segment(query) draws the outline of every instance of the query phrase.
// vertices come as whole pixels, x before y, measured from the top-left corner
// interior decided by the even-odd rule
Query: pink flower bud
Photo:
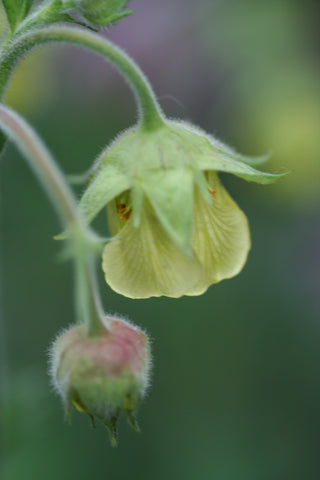
[[[137,429],[134,415],[140,402],[144,396],[148,385],[148,378],[150,363],[150,348],[148,338],[141,330],[122,319],[110,317],[106,320],[110,327],[97,337],[88,337],[86,326],[82,325],[75,326],[64,332],[55,341],[51,350],[51,372],[54,385],[64,404],[67,413],[70,413],[72,405],[80,411],[88,414],[94,423],[94,418],[98,418],[109,428],[113,445],[116,445],[116,422],[122,410],[126,412],[132,426]]]

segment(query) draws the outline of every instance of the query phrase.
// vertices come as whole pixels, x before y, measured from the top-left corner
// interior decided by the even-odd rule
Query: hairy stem
[[[78,27],[58,26],[46,28],[31,31],[21,36],[14,40],[9,44],[0,61],[0,98],[2,97],[9,78],[16,63],[29,51],[38,45],[54,42],[62,42],[80,46],[92,51],[109,61],[120,71],[127,81],[134,92],[140,114],[140,121],[141,127],[147,130],[152,130],[161,127],[164,122],[163,114],[150,85],[146,77],[140,69],[127,54],[111,42],[96,34]]]
[[[77,283],[76,294],[76,303],[78,320],[87,324],[89,335],[94,335],[106,327],[95,277],[94,258],[94,244],[95,240],[92,232],[83,222],[78,213],[76,203],[73,195],[51,154],[33,129],[15,112],[0,104],[0,127],[14,142],[25,157],[39,179],[68,230],[71,244],[70,249],[75,258]]]

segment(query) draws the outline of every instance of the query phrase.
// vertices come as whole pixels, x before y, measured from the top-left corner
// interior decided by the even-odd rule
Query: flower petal
[[[208,182],[210,187],[214,193],[215,198],[211,205],[206,202],[198,191],[196,195],[193,227],[192,244],[193,249],[199,260],[203,266],[203,276],[200,281],[191,289],[185,294],[190,295],[198,295],[206,291],[209,286],[224,279],[232,277],[239,273],[245,264],[250,246],[250,236],[248,224],[246,216],[232,199],[222,185],[217,175],[213,172],[209,172],[208,177]]]
[[[119,233],[119,237],[105,246],[103,254],[103,268],[106,280],[114,291],[131,298],[148,298],[153,296],[157,297],[163,295],[176,298],[181,296],[200,280],[203,270],[197,258],[185,255],[174,243],[165,231],[152,211],[150,205],[144,206],[139,226],[135,229],[132,217],[127,221]]]

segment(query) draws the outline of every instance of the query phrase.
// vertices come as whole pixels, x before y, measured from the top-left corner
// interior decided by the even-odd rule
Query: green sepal
[[[195,184],[198,188],[202,196],[208,204],[212,204],[212,197],[208,188],[208,183],[206,178],[204,172],[197,170],[194,174],[194,178]]]
[[[246,169],[246,166],[251,167],[255,167],[264,163],[270,158],[270,153],[259,156],[248,156],[240,154],[230,147],[214,137],[207,134],[199,128],[184,122],[179,123],[170,121],[170,125],[186,144],[189,154],[193,153],[194,161],[197,167],[203,170],[213,170],[230,171],[230,173],[238,174],[247,180],[257,181],[259,183],[269,183],[285,176],[288,172],[279,175],[260,172],[254,169]]]
[[[48,25],[61,22],[74,24],[89,28],[87,24],[75,19],[69,15],[68,11],[64,11],[62,0],[54,0],[50,3],[49,1],[48,5],[44,5],[44,8],[40,9],[35,21],[32,26],[33,27]],[[28,7],[27,12],[30,7]]]
[[[231,173],[245,180],[263,184],[271,183],[286,176],[291,172],[286,172],[278,174],[267,173],[256,169],[249,164],[234,158],[232,158],[230,154],[224,154],[215,147],[211,155],[204,155],[199,157],[198,166],[203,170],[210,170]]]
[[[103,208],[114,198],[121,193],[131,187],[131,183],[129,177],[120,172],[113,164],[104,164],[99,169],[95,177],[91,182],[81,199],[79,204],[79,208],[85,222],[90,223],[100,211]]]
[[[159,220],[163,227],[175,243],[187,254],[192,254],[190,243],[193,208],[193,173],[191,169],[186,168],[168,169],[160,169],[154,172],[144,180],[139,181],[140,185],[149,201]]]
[[[225,155],[234,159],[235,160],[240,161],[247,164],[251,166],[256,166],[261,165],[268,161],[272,153],[269,152],[263,155],[257,156],[247,156],[239,153],[231,147],[216,139],[209,134],[208,139],[213,148],[221,154]]]
[[[40,16],[40,19],[39,24],[44,25],[49,25],[55,23],[65,22],[87,27],[85,24],[74,19],[67,13],[57,11],[55,12],[50,12],[46,15],[43,15],[42,19]]]
[[[127,413],[127,417],[129,425],[133,428],[136,433],[140,433],[141,431],[139,425],[135,416],[132,411],[128,410]]]
[[[31,8],[34,1],[35,0],[26,0],[25,3],[25,15],[24,13],[25,17],[29,12]]]
[[[107,19],[106,25],[114,23],[118,21],[123,18],[124,18],[133,14],[135,12],[132,10],[125,10],[125,11],[113,15]]]
[[[82,173],[78,174],[70,174],[66,176],[66,177],[68,181],[71,185],[76,186],[87,184],[88,184],[90,180],[94,177],[96,171],[96,167],[91,168]]]
[[[143,191],[140,187],[134,186],[131,191],[132,210],[133,212],[133,224],[136,229],[139,226],[141,218],[144,200],[144,195]]]
[[[63,12],[58,14],[57,14],[56,18],[51,20],[52,21],[48,21],[48,23],[53,23],[62,22],[69,23],[83,27],[88,28],[88,29],[93,31],[96,32],[98,31],[97,28],[94,28],[86,23],[76,20],[68,14]]]
[[[98,29],[107,27],[123,18],[135,13],[131,10],[120,11],[128,2],[128,0],[75,0],[75,4],[74,13],[78,13],[83,20],[89,25],[96,27]]]
[[[267,162],[270,158],[271,156],[271,152],[267,152],[266,154],[259,156],[247,156],[239,154],[235,152],[231,155],[234,159],[238,160],[242,161],[242,162],[254,167],[257,166],[262,165]]]
[[[104,419],[103,422],[109,431],[110,437],[111,445],[113,448],[117,447],[118,443],[118,439],[117,426],[118,415],[113,417],[112,417],[109,419]]]

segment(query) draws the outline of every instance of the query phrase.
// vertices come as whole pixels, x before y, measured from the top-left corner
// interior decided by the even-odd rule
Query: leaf
[[[14,32],[16,28],[19,24],[28,14],[33,3],[33,0],[3,0],[3,4],[8,20],[10,27],[12,32]]]
[[[22,13],[22,9],[24,9],[25,5],[25,1],[21,2],[21,0],[3,0],[3,5],[6,12],[6,13],[10,27],[12,32],[14,31],[17,25],[21,20]]]
[[[25,4],[24,17],[26,17],[30,10],[34,1],[35,0],[25,0]]]

